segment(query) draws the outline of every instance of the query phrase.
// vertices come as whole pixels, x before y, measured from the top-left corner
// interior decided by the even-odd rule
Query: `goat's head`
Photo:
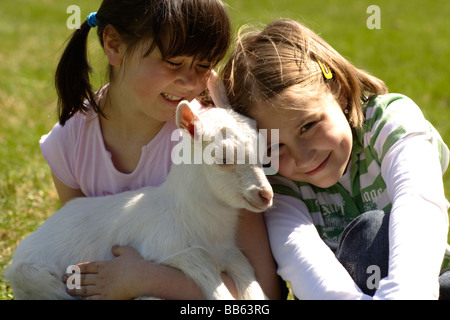
[[[186,100],[179,104],[177,111],[177,125],[183,132],[184,148],[191,148],[189,157],[184,159],[195,165],[202,165],[200,179],[205,179],[206,185],[221,201],[234,208],[241,208],[256,212],[264,211],[272,205],[273,191],[263,171],[258,150],[258,137],[255,121],[235,112],[228,108],[220,108],[214,107],[197,115]]]

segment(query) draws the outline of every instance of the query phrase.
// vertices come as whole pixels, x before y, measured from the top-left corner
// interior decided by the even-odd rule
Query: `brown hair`
[[[130,55],[140,42],[144,40],[151,40],[148,49],[143,56],[149,55],[156,46],[161,52],[164,60],[178,56],[191,56],[196,59],[210,61],[213,67],[226,55],[231,39],[231,23],[223,3],[219,0],[104,0],[97,13],[98,28],[96,33],[103,48],[103,31],[107,25],[113,26],[119,33],[127,48],[126,55]],[[55,76],[55,84],[58,95],[58,107],[59,121],[62,125],[76,113],[87,111],[86,99],[96,113],[103,114],[96,101],[96,97],[89,79],[91,68],[87,58],[87,41],[90,28],[86,20],[72,35],[58,65]]]
[[[367,95],[387,93],[387,89],[382,81],[355,67],[337,52],[319,36],[299,22],[288,19],[279,19],[269,24],[261,31],[252,31],[238,37],[237,45],[228,62],[222,71],[222,76],[231,106],[237,111],[250,116],[252,106],[257,102],[270,102],[277,98],[284,89],[295,86],[304,90],[313,89],[320,85],[325,85],[339,101],[346,101],[347,105],[349,123],[353,128],[362,125],[364,118],[360,102],[367,100]],[[325,67],[329,67],[333,75],[332,80],[325,79],[318,61]]]

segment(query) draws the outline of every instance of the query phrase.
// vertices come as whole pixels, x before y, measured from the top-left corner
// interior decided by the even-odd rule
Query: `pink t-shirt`
[[[95,112],[91,111],[87,114],[78,113],[68,120],[64,126],[56,124],[51,132],[41,137],[40,144],[42,153],[56,177],[67,186],[74,189],[80,189],[87,197],[109,195],[140,188],[146,186],[157,186],[163,183],[166,179],[172,163],[171,158],[171,150],[179,141],[171,141],[172,132],[177,129],[174,117],[168,121],[150,143],[142,147],[142,152],[140,160],[134,171],[128,174],[118,171],[113,164],[110,154],[105,147],[99,121],[99,117]]]

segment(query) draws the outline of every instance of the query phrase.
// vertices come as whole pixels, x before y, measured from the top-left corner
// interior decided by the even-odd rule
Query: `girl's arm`
[[[238,236],[237,241],[242,251],[247,258],[254,269],[256,278],[262,289],[269,299],[281,299],[280,285],[276,269],[277,269],[276,264],[271,251],[266,228],[262,214],[246,211],[242,211],[238,232]]]
[[[344,299],[348,300],[372,298],[363,294],[331,250],[320,237],[304,203],[298,199],[290,196],[275,194],[274,207],[266,217],[266,223],[273,254],[278,264],[278,272],[284,280],[290,282],[293,293],[298,299],[319,300],[323,299],[330,300]]]
[[[70,188],[67,186],[57,178],[55,174],[52,171],[52,177],[62,206],[70,200],[74,198],[80,197],[84,197],[85,196],[81,190],[79,189],[74,189]]]
[[[110,261],[89,262],[79,264],[80,270],[82,274],[81,281],[81,289],[68,291],[70,294],[80,296],[89,300],[119,300],[132,299],[141,296],[152,296],[167,300],[174,300],[187,299],[192,300],[205,299],[200,289],[194,282],[189,279],[180,271],[176,269],[144,260],[137,250],[131,247],[125,247],[113,246],[112,251],[116,258]],[[233,288],[227,286],[233,294]],[[226,278],[224,282],[229,284]]]
[[[387,153],[382,164],[382,174],[387,186],[387,191],[393,203],[390,219],[389,232],[389,242],[390,252],[388,277],[380,281],[380,286],[376,293],[374,298],[389,299],[436,299],[439,295],[438,277],[447,242],[448,224],[448,218],[447,214],[448,204],[444,192],[441,167],[438,154],[428,135],[417,135],[403,139],[395,144]]]
[[[88,299],[129,299],[141,296],[152,296],[170,300],[179,299],[204,299],[203,294],[198,286],[179,270],[143,260],[137,251],[129,247],[114,247],[113,252],[117,257],[111,261],[93,262],[79,264],[82,275],[81,279],[82,289],[69,292],[74,295],[80,295]],[[275,264],[272,257],[262,216],[258,214],[244,212],[238,230],[238,243],[254,268],[256,277],[267,296],[271,298],[278,299],[280,295],[278,281]],[[222,274],[222,278],[230,292],[236,297],[236,289],[233,282],[226,274]]]
[[[390,102],[381,113],[377,112],[373,114],[374,125],[368,136],[375,152],[381,160],[381,174],[386,184],[386,191],[392,204],[389,225],[389,275],[380,281],[379,288],[376,292],[374,298],[389,299],[436,299],[439,294],[438,278],[447,240],[448,226],[448,203],[445,198],[442,175],[448,165],[448,151],[438,135],[424,117],[419,107],[410,99],[404,97]]]

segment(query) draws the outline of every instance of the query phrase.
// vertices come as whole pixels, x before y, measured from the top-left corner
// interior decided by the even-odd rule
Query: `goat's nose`
[[[268,204],[272,201],[273,195],[273,191],[270,189],[263,189],[259,191],[259,195],[263,203]]]

